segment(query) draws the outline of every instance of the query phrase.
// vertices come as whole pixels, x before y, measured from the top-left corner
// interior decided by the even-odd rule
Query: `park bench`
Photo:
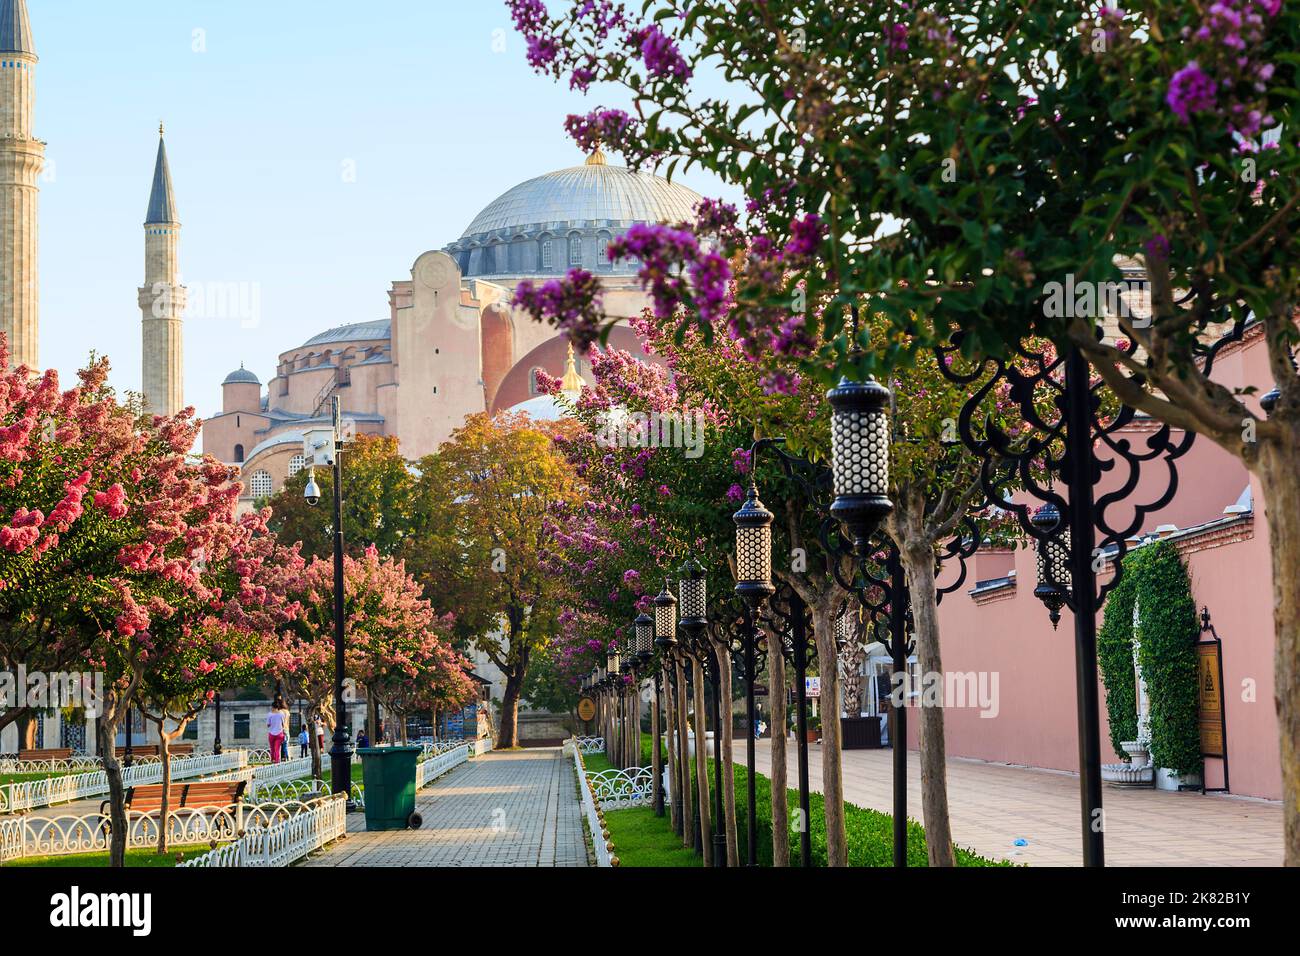
[[[73,752],[72,748],[47,748],[43,749],[34,749],[18,751],[17,759],[21,761],[42,761],[65,760],[72,758]]]
[[[200,808],[219,809],[240,804],[247,784],[242,781],[176,783],[171,786],[168,804],[169,811],[184,808]],[[162,806],[163,784],[134,786],[127,789],[125,803],[126,811],[144,814],[158,812]],[[104,801],[101,805],[101,813],[106,815],[111,801]]]
[[[141,744],[132,746],[131,751],[133,758],[154,757],[161,757],[161,747],[157,744]],[[169,751],[172,757],[180,757],[192,755],[194,748],[193,744],[178,744],[170,745]],[[125,747],[115,747],[115,755],[120,758],[124,756],[126,752]]]

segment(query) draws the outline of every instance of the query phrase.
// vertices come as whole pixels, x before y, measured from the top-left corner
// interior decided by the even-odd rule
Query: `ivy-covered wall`
[[[1125,557],[1123,578],[1108,598],[1097,648],[1106,691],[1112,741],[1119,752],[1119,742],[1134,739],[1137,732],[1135,679],[1132,666],[1133,606],[1137,601],[1141,639],[1139,657],[1149,696],[1152,757],[1155,765],[1181,774],[1198,773],[1202,770],[1197,707],[1197,662],[1195,645],[1199,637],[1199,624],[1187,571],[1173,545],[1162,541],[1137,549]]]

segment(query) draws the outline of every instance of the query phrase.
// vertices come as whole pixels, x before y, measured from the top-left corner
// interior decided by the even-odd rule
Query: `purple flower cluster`
[[[643,61],[650,74],[661,79],[671,78],[681,81],[691,78],[692,71],[673,40],[664,34],[656,24],[630,32],[628,36],[628,45],[639,48]]]
[[[1201,70],[1197,62],[1193,60],[1173,75],[1165,100],[1171,109],[1184,123],[1189,122],[1191,113],[1213,110],[1216,102],[1214,81]]]
[[[594,110],[586,115],[570,114],[565,121],[565,130],[584,152],[590,152],[603,143],[621,144],[637,124],[626,112],[617,109]]]
[[[1261,60],[1257,49],[1263,44],[1271,20],[1281,11],[1281,0],[1217,0],[1206,9],[1200,25],[1195,31],[1184,30],[1184,39],[1197,55],[1172,77],[1165,99],[1171,110],[1185,124],[1194,113],[1211,113],[1225,121],[1228,130],[1250,140],[1275,124],[1274,117],[1265,113],[1265,95],[1276,66]]]
[[[799,219],[794,220],[791,224],[791,237],[784,247],[784,257],[789,260],[805,259],[813,255],[820,245],[824,231],[824,226],[817,214],[811,213]]]
[[[725,259],[715,252],[702,250],[694,234],[688,230],[656,224],[636,224],[625,234],[609,244],[607,252],[611,262],[626,256],[638,257],[642,263],[638,276],[649,288],[657,316],[662,319],[671,317],[679,303],[686,299],[687,287],[682,275],[684,269],[694,288],[694,302],[702,317],[709,321],[721,315],[729,299],[730,268]]]
[[[515,295],[517,304],[539,321],[549,321],[565,333],[578,349],[586,350],[599,338],[602,315],[600,305],[600,288],[598,280],[591,274],[582,269],[571,269],[564,278],[548,281],[539,288],[530,280],[524,280],[517,286]]]

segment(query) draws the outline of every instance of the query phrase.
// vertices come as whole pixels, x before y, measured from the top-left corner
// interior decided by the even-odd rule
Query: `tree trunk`
[[[498,748],[503,749],[518,747],[518,734],[517,730],[518,708],[522,684],[522,669],[517,668],[507,676],[502,699]]]
[[[707,746],[707,725],[704,701],[704,675],[702,666],[698,660],[692,660],[692,670],[694,685],[694,705],[695,759],[698,795],[698,808],[704,867],[713,866],[713,851],[711,827],[711,811]]]
[[[670,823],[674,832],[679,832],[681,828],[678,796],[680,785],[680,775],[677,764],[676,728],[674,695],[672,690],[673,682],[665,675],[663,681],[664,701],[664,720],[669,782],[668,797]]]
[[[1289,442],[1262,445],[1258,475],[1261,482],[1270,537],[1274,601],[1275,650],[1274,675],[1274,700],[1279,726],[1284,820],[1284,863],[1289,866],[1300,866],[1300,577],[1296,570],[1300,565],[1300,438],[1293,437]]]
[[[785,661],[780,650],[780,638],[768,632],[767,636],[770,709],[771,713],[770,752],[770,776],[772,796],[771,816],[772,820],[773,866],[784,867],[789,865],[790,855],[789,839],[790,829],[787,794],[786,735],[787,718],[786,711],[786,684]],[[807,821],[800,821],[802,825],[807,826]]]
[[[677,697],[678,757],[681,770],[681,786],[683,813],[683,828],[682,833],[683,845],[689,848],[694,848],[694,822],[693,793],[687,734],[689,726],[687,715],[688,688],[685,679],[685,670],[680,657],[674,663],[678,692]]]
[[[168,850],[168,814],[170,810],[171,758],[170,745],[171,741],[164,731],[163,720],[159,718],[157,722],[159,730],[160,744],[159,750],[162,767],[162,790],[159,814],[159,834],[156,850],[157,854],[166,854]]]
[[[722,663],[719,669],[720,722],[721,726],[715,733],[715,745],[721,746],[722,764],[722,784],[724,819],[728,866],[732,868],[740,867],[733,750],[734,736],[734,713],[732,695],[732,674],[729,642],[714,642],[716,659]]]
[[[829,589],[813,606],[814,633],[816,642],[821,685],[823,798],[827,843],[827,862],[830,867],[847,867],[847,845],[841,762],[841,700],[838,670],[838,650],[835,643],[834,623],[836,606],[842,599],[839,593]]]
[[[659,699],[657,696],[651,708],[651,781],[652,805],[657,811],[662,811],[661,798],[661,783],[663,779],[660,742],[660,710],[658,706]]]
[[[118,721],[108,719],[107,711],[96,721],[98,744],[109,788],[110,818],[110,836],[109,845],[110,867],[124,867],[127,836],[127,821],[125,807],[125,793],[122,780],[121,767],[116,755],[115,743]]]
[[[932,707],[926,704],[923,695],[920,710],[920,758],[923,817],[929,866],[955,866],[946,783],[946,752],[944,730],[943,701]],[[913,545],[901,551],[901,559],[906,570],[914,622],[918,672],[923,682],[931,675],[942,675],[933,550],[917,538],[912,538]]]

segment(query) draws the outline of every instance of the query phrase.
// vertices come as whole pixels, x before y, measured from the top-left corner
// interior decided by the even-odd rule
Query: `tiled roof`
[[[164,141],[160,135],[154,175],[145,224],[163,224],[179,222]]]
[[[35,50],[25,0],[0,0],[0,52],[9,53],[22,53],[35,54]]]

